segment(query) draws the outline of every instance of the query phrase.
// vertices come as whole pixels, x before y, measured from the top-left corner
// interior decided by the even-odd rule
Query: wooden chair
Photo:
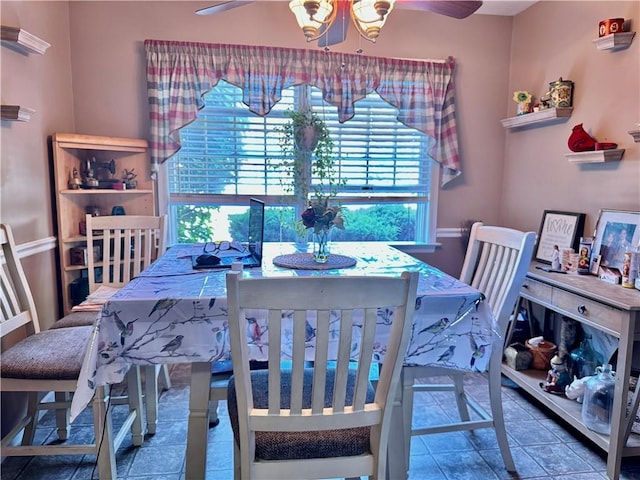
[[[133,444],[142,444],[140,421],[142,411],[138,408],[132,409],[118,434],[114,437],[111,416],[111,409],[107,407],[109,398],[102,386],[97,389],[92,404],[95,437],[93,443],[80,445],[62,444],[32,445],[40,409],[68,410],[69,405],[56,402],[41,402],[39,398],[48,392],[75,392],[86,348],[92,337],[92,328],[88,326],[40,331],[35,305],[18,256],[10,227],[6,225],[0,225],[0,241],[4,260],[0,268],[0,332],[3,340],[10,333],[22,330],[28,336],[0,353],[1,375],[0,392],[26,392],[28,396],[27,414],[18,421],[16,426],[2,438],[2,456],[78,455],[87,454],[97,455],[99,479],[111,479],[116,477],[115,453],[129,428],[137,429]],[[140,398],[140,386],[133,381],[129,381],[129,396]],[[15,446],[22,432],[21,444]]]
[[[373,478],[385,478],[387,448],[393,402],[399,383],[400,368],[407,347],[415,304],[418,272],[404,273],[401,278],[381,277],[308,277],[256,279],[241,279],[241,274],[230,272],[227,276],[229,328],[234,375],[229,382],[228,404],[235,442],[235,477],[245,479],[289,479],[369,476]],[[245,309],[268,309],[268,370],[251,370],[249,366],[249,350]],[[377,388],[373,389],[368,377],[372,361],[378,308],[393,307],[395,312]],[[314,369],[305,368],[305,341],[308,330],[308,314],[316,318]],[[291,333],[286,329],[287,317],[292,319],[293,327],[290,352],[291,368],[280,370],[284,335]],[[359,312],[362,316],[361,341],[358,351],[354,351],[351,337],[354,321]],[[328,368],[329,345],[337,337],[338,346],[335,368]],[[354,368],[350,368],[350,356],[358,357]]]
[[[147,267],[165,250],[166,230],[166,216],[144,216],[130,215],[98,216],[86,215],[88,255],[88,272],[89,290],[92,294],[101,286],[119,288],[123,286]],[[160,375],[165,388],[171,388],[167,365],[153,365],[144,367],[145,377],[144,391],[148,434],[153,434],[157,431],[158,379]],[[56,322],[52,328],[63,328],[74,326],[92,325],[98,313],[74,312]],[[135,373],[140,367],[132,367]],[[119,398],[118,402],[127,401]]]
[[[507,471],[516,471],[508,443],[503,416],[501,392],[501,367],[504,335],[517,301],[518,296],[531,260],[536,236],[534,232],[525,233],[511,229],[484,225],[478,222],[473,225],[460,279],[476,288],[485,295],[496,321],[495,331],[496,335],[489,364],[488,375],[491,415],[465,394],[463,382],[465,371],[443,367],[403,367],[402,372],[403,381],[402,404],[404,422],[406,463],[408,469],[411,436],[485,428],[495,428],[498,444]],[[412,427],[413,393],[422,391],[453,391],[461,421],[449,424],[437,425],[421,428]],[[453,384],[415,384],[415,378],[446,376],[451,378]],[[479,415],[480,419],[470,419],[468,406]]]

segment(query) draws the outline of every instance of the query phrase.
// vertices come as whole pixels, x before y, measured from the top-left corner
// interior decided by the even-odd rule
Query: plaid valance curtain
[[[316,50],[253,46],[146,40],[148,98],[150,107],[151,139],[150,144],[152,171],[180,149],[180,129],[196,119],[198,110],[205,106],[202,97],[222,79],[242,89],[244,102],[253,113],[265,116],[281,98],[282,90],[294,85],[307,84],[320,88],[327,102],[337,107],[340,122],[348,121],[354,114],[354,103],[374,90],[386,101],[398,109],[398,120],[404,124],[425,133],[435,140],[431,154],[443,167],[443,184],[460,174],[455,109],[453,75],[456,61],[450,56],[446,61],[418,61],[376,57]]]

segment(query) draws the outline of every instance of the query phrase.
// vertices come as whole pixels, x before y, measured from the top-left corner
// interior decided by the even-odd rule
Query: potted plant
[[[346,183],[336,178],[335,163],[333,152],[334,145],[327,125],[319,115],[309,110],[297,111],[289,110],[285,113],[290,120],[275,130],[279,137],[279,145],[283,155],[283,160],[273,167],[278,169],[282,174],[280,182],[286,192],[295,192],[299,209],[304,211],[302,219],[296,223],[296,230],[301,237],[305,229],[313,227],[314,236],[323,238],[317,241],[325,251],[331,227],[344,228],[339,206],[329,205],[329,200],[337,195],[337,186]],[[312,199],[309,186],[311,178],[317,178],[318,182],[314,185]]]

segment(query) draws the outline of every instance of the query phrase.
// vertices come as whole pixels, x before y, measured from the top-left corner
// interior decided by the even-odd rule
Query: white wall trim
[[[460,238],[462,235],[462,229],[460,228],[438,228],[436,232],[436,238]]]
[[[23,258],[37,254],[46,252],[55,249],[57,245],[57,238],[52,236],[20,244],[16,246],[17,253],[19,258]]]
[[[49,251],[55,249],[57,245],[57,241],[56,237],[52,236],[17,245],[17,250],[20,257],[21,258]]]

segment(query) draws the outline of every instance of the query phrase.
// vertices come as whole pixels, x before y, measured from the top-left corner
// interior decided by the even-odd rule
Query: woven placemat
[[[307,270],[324,270],[345,268],[353,266],[357,263],[354,258],[337,254],[330,254],[326,263],[322,264],[314,262],[313,254],[309,253],[295,253],[291,254],[279,255],[273,259],[273,263],[277,266],[287,268]]]

